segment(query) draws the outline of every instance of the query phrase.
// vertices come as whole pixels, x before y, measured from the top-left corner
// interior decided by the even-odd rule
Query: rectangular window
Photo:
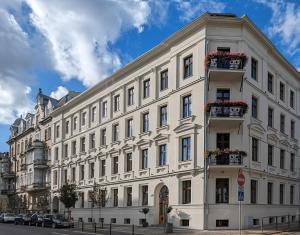
[[[280,184],[280,189],[279,202],[280,204],[284,204],[284,193],[285,189],[284,184]]]
[[[252,96],[252,117],[257,119],[258,117],[258,99],[256,97]]]
[[[76,130],[77,129],[77,125],[78,119],[77,117],[74,117],[73,122],[73,130]]]
[[[128,138],[132,137],[133,133],[133,119],[128,119],[127,122],[127,136]]]
[[[65,125],[65,129],[66,135],[69,134],[69,121],[66,121]]]
[[[252,161],[258,161],[258,139],[257,139],[253,137],[252,138]]]
[[[142,195],[142,206],[147,206],[148,204],[148,185],[144,185],[141,187]]]
[[[160,109],[160,127],[166,126],[168,122],[167,117],[168,116],[167,111],[167,105],[163,106],[161,106]]]
[[[72,167],[72,172],[71,170],[72,176],[72,182],[75,182],[76,178],[76,168],[74,167]]]
[[[268,144],[268,164],[269,166],[273,166],[273,151],[274,147],[272,145]]]
[[[168,70],[165,70],[161,72],[160,75],[160,90],[162,91],[168,89]]]
[[[84,165],[80,165],[80,180],[84,180],[84,176],[85,172],[84,169]]]
[[[217,101],[223,102],[231,100],[230,99],[230,89],[217,89]]]
[[[93,134],[90,134],[90,149],[94,149],[96,147],[95,144],[95,133],[91,133]]]
[[[285,133],[285,115],[281,114],[280,117],[280,132]]]
[[[96,118],[96,107],[93,107],[92,110],[91,114],[92,113],[91,121],[94,122]]]
[[[229,220],[216,220],[216,227],[228,227],[229,225]]]
[[[127,187],[126,190],[126,194],[127,204],[126,202],[127,206],[132,206],[132,187]]]
[[[116,112],[120,111],[120,95],[116,95],[115,97],[114,95],[114,112]]]
[[[167,155],[167,148],[166,144],[162,144],[164,145],[160,145],[159,148],[159,166],[163,166],[166,165]]]
[[[295,155],[296,154],[292,153],[290,155],[290,171],[293,172],[294,172],[295,168]]]
[[[291,120],[290,129],[291,129],[290,131],[291,133],[290,132],[291,138],[295,138],[295,121]]]
[[[191,101],[192,96],[190,95],[183,97],[182,100],[182,106],[183,104],[182,111],[182,118],[186,118],[191,116],[192,114],[191,108],[191,104],[192,100]]]
[[[133,88],[129,88],[128,91],[128,106],[130,106],[134,104],[134,88],[132,87]]]
[[[89,176],[90,178],[94,178],[94,169],[95,171],[94,167],[94,163],[90,163],[89,166],[89,174],[90,172]]]
[[[107,109],[107,101],[104,101],[102,104],[102,117],[105,118],[107,117],[108,110]]]
[[[250,193],[251,199],[251,203],[256,204],[257,202],[257,181],[255,180],[251,180],[251,195]]]
[[[280,168],[283,169],[285,168],[285,150],[281,149],[280,150]]]
[[[290,107],[294,109],[295,107],[295,95],[294,91],[290,90]]]
[[[268,181],[267,190],[267,198],[268,204],[272,204],[273,202],[273,183],[269,182]]]
[[[101,207],[105,207],[106,205],[107,197],[106,193],[107,195],[107,193],[106,189],[102,189],[101,191],[100,189],[100,195]]]
[[[216,203],[228,203],[229,201],[229,179],[225,178],[217,178],[216,181]]]
[[[81,142],[80,146],[81,148],[81,152],[85,152],[86,151],[85,144],[85,137],[81,137],[83,138],[80,138],[80,142]]]
[[[119,124],[115,124],[114,126],[113,124],[113,142],[119,141]]]
[[[80,192],[81,206],[81,208],[84,208],[84,200],[85,202],[84,196],[84,192]]]
[[[280,83],[280,100],[284,102],[285,100],[285,84],[281,82]]]
[[[73,141],[72,144],[72,155],[76,155],[76,141]]]
[[[290,188],[290,204],[293,205],[294,203],[294,185],[291,185]]]
[[[144,149],[142,150],[141,163],[141,169],[147,169],[148,167],[148,149]]]
[[[113,190],[113,205],[114,207],[118,207],[118,189],[116,188],[114,189]]]
[[[274,81],[273,77],[273,73],[272,75],[269,71],[268,74],[268,79],[267,88],[269,93],[273,94],[273,79]]]
[[[118,157],[116,156],[117,157],[113,157],[112,160],[112,174],[117,174],[118,172]]]
[[[126,172],[132,171],[132,153],[127,153],[126,156]]]
[[[58,160],[59,156],[59,148],[57,147],[55,147],[55,151],[54,155],[56,162]]]
[[[216,147],[221,150],[228,149],[230,148],[230,134],[228,133],[217,133],[217,139],[216,143],[217,145]]]
[[[191,55],[189,56],[185,58],[184,57],[183,63],[184,69],[183,67],[184,73],[183,77],[184,79],[189,77],[193,75],[193,56]]]
[[[274,110],[273,109],[269,107],[268,110],[268,126],[270,127],[274,127],[274,123],[273,125],[274,121],[273,122],[274,118],[273,119]]]
[[[106,145],[106,129],[102,129],[101,132],[101,144],[102,146]]]
[[[149,131],[149,113],[147,112],[148,113],[143,113],[142,116],[143,121],[142,126],[143,131],[144,133]]]
[[[57,185],[58,183],[58,178],[57,171],[53,171],[54,175],[53,173],[53,179],[54,185]]]
[[[64,147],[64,158],[68,158],[68,144],[65,144]]]
[[[258,61],[252,57],[251,60],[251,75],[252,79],[256,80],[257,82],[258,68]]]
[[[191,180],[184,180],[186,181],[182,181],[182,204],[187,204],[191,203]]]
[[[181,143],[182,152],[181,157],[181,161],[186,161],[191,160],[191,137],[184,137],[186,138],[182,138]]]
[[[59,138],[60,134],[60,126],[58,124],[56,127],[56,138]]]
[[[150,95],[150,79],[148,79],[144,81],[143,84],[143,98],[148,98]]]
[[[85,126],[86,124],[86,112],[83,112],[82,115],[82,126]]]
[[[100,162],[100,176],[102,177],[106,175],[106,170],[105,172],[106,168],[106,160],[104,159],[103,158]]]

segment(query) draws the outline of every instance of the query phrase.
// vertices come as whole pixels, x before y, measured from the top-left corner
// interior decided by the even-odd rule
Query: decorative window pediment
[[[178,133],[192,129],[198,129],[202,128],[202,126],[197,124],[191,123],[193,122],[188,122],[190,123],[186,123],[179,125],[175,128],[172,130],[176,133]]]

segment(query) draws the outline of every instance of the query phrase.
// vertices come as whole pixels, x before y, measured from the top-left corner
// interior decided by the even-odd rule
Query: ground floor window
[[[124,224],[130,224],[130,218],[125,218],[124,220]]]
[[[111,223],[116,223],[116,218],[111,218]]]
[[[254,226],[259,225],[259,219],[253,219],[253,224]]]
[[[216,220],[216,227],[228,227],[229,225],[229,220],[225,219],[227,220]]]
[[[191,203],[191,180],[184,180],[186,181],[182,181],[182,202],[183,204],[187,204]]]
[[[187,219],[182,219],[180,223],[182,227],[183,226],[187,226],[188,228],[189,224],[189,220]]]
[[[221,178],[223,179],[218,178],[217,180],[216,178],[216,203],[228,203],[229,201],[229,179],[227,178]]]

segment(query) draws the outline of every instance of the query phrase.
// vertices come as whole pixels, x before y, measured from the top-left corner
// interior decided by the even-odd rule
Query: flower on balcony
[[[238,150],[231,150],[227,148],[228,149],[219,149],[207,151],[207,156],[214,155],[216,155],[216,157],[221,156],[225,154],[227,155],[229,154],[233,154],[238,155],[245,156],[248,154],[244,151]]]
[[[247,112],[248,108],[248,104],[246,102],[242,101],[217,101],[215,102],[211,102],[207,104],[205,110],[207,111],[205,112],[210,112],[212,106],[213,107],[242,107],[245,114]]]
[[[205,60],[205,64],[206,68],[212,67],[211,66],[214,61],[225,63],[223,62],[228,62],[236,60],[241,62],[240,66],[242,66],[239,68],[243,68],[247,62],[248,58],[247,58],[246,54],[237,52],[235,53],[226,52],[214,51],[216,52],[211,52],[206,56]]]

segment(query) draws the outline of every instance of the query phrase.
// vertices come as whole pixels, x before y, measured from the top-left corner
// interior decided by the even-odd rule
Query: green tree
[[[70,184],[66,183],[68,184],[63,185],[60,190],[60,200],[64,205],[66,209],[67,207],[68,213],[68,219],[72,218],[71,217],[71,213],[70,208],[75,206],[76,201],[78,200],[78,196],[76,190],[76,185],[74,184]]]

